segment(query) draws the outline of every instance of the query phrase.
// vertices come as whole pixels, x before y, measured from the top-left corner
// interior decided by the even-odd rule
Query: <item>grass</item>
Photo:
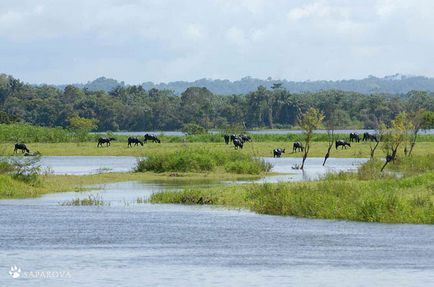
[[[157,174],[148,172],[144,173],[107,173],[88,175],[43,175],[39,176],[37,184],[34,184],[21,181],[8,174],[0,174],[0,199],[14,199],[38,197],[48,193],[52,193],[74,191],[82,191],[86,190],[85,186],[106,183],[130,181],[139,181],[154,182],[162,184],[179,185],[188,185],[206,183],[206,184],[215,183],[216,184],[221,181],[254,180],[259,178],[259,176],[245,174],[243,175],[227,173],[223,171],[208,173],[161,173]]]
[[[142,172],[150,171],[159,173],[166,172],[209,172],[214,171],[218,168],[223,168],[227,173],[246,174],[254,174],[258,175],[262,173],[270,171],[271,166],[262,160],[254,158],[250,155],[233,150],[230,150],[225,152],[217,150],[210,150],[203,148],[194,148],[186,147],[170,153],[159,154],[151,155],[147,158],[139,161],[135,171]]]
[[[96,148],[96,142],[74,143],[31,143],[27,145],[31,151],[38,151],[44,156],[130,156],[143,157],[157,154],[172,153],[180,149],[187,147],[193,149],[204,149],[219,152],[229,152],[234,150],[233,145],[227,145],[223,142],[215,143],[203,143],[199,142],[189,143],[165,143],[164,141],[160,144],[152,143],[148,143],[143,146],[128,148],[126,142],[116,141],[110,147]],[[268,157],[273,156],[272,151],[276,148],[286,148],[287,152],[282,157],[302,157],[302,152],[292,153],[292,142],[252,142],[244,144],[244,149],[236,152],[242,154]],[[335,150],[333,147],[330,157],[346,158],[351,157],[370,157],[369,143],[358,143],[352,145],[352,147],[345,150]],[[324,157],[327,147],[327,142],[314,142],[311,147],[309,157]],[[416,144],[415,148],[413,152],[415,156],[431,153],[434,149],[434,142],[421,142]],[[4,143],[0,145],[0,155],[14,155],[13,151],[14,147],[14,143]],[[384,158],[385,154],[379,147],[375,156]]]
[[[61,127],[57,127],[51,128],[22,123],[17,123],[13,124],[0,124],[0,142],[6,142],[13,143],[17,142],[32,143],[42,142],[49,143],[72,143],[81,141],[81,136],[78,136],[68,129]],[[223,141],[223,133],[215,133],[181,136],[168,136],[163,133],[157,132],[159,138],[165,143],[201,142],[202,143],[219,143]],[[286,133],[288,134],[250,134],[254,142],[286,142],[303,141],[303,134]],[[110,133],[103,133],[93,134],[85,135],[85,140],[90,141],[96,141],[97,138],[107,136],[114,136]],[[313,136],[313,142],[326,142],[328,138],[327,134],[319,133]],[[434,135],[427,135],[421,134],[418,138],[418,142],[434,142]],[[115,135],[114,137],[121,141],[126,142],[128,137],[124,135]],[[336,134],[336,137],[348,140],[349,134]],[[139,136],[143,137],[143,133]]]
[[[208,204],[239,208],[245,208],[261,214],[286,215],[311,218],[336,219],[372,222],[434,224],[434,164],[426,165],[426,162],[434,162],[434,154],[424,157],[414,157],[395,164],[393,169],[402,172],[403,177],[397,178],[391,175],[380,175],[379,170],[380,161],[371,161],[361,167],[357,173],[342,173],[317,181],[297,183],[249,184],[236,186],[186,189],[180,192],[167,191],[153,194],[149,201],[153,203]],[[413,169],[419,170],[416,176]]]
[[[109,202],[105,202],[102,198],[103,197],[99,194],[93,195],[95,194],[89,194],[88,197],[82,199],[78,198],[62,202],[60,205],[65,206],[109,206],[110,204]]]

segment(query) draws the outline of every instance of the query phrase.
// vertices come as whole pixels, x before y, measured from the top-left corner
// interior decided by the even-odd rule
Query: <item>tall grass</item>
[[[219,167],[230,173],[245,174],[258,174],[269,171],[271,169],[271,165],[267,164],[263,161],[255,158],[249,155],[232,150],[228,151],[208,150],[204,148],[193,149],[186,147],[170,153],[158,154],[152,155],[145,159],[139,161],[135,170],[138,172],[144,172],[148,171],[160,173],[165,172],[207,172],[214,171]]]
[[[297,183],[253,184],[225,187],[218,187],[206,189],[187,189],[180,192],[169,191],[153,194],[149,201],[155,203],[208,204],[222,205],[230,207],[246,208],[261,214],[285,215],[314,218],[337,219],[360,221],[394,223],[415,223],[434,224],[434,166],[433,162],[434,156],[406,158],[395,165],[395,169],[403,174],[401,178],[388,174],[383,174],[379,172],[382,162],[373,160],[366,163],[355,173],[342,173],[328,176],[324,179],[317,181]],[[416,171],[417,175],[405,171]]]
[[[347,180],[325,180],[318,182],[295,183],[259,184],[203,189],[191,189],[178,192],[169,191],[153,194],[149,202],[155,203],[206,204],[222,205],[230,207],[246,208],[258,213],[265,214],[293,216],[313,218],[334,219],[374,222],[397,223],[415,223],[434,224],[434,198],[432,182],[434,182],[434,173],[403,179],[388,179],[367,181]]]
[[[85,198],[77,198],[70,200],[65,201],[61,203],[60,204],[60,205],[65,206],[105,206],[110,205],[109,202],[105,202],[100,194],[92,195],[94,194],[90,194]]]
[[[24,143],[33,142],[67,142],[74,141],[74,135],[69,131],[63,128],[52,128],[35,126],[28,124],[0,124],[0,142],[26,142]]]

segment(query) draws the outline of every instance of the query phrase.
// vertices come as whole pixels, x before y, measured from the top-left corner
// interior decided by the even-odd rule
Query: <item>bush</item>
[[[247,161],[240,161],[228,162],[225,166],[225,171],[230,173],[245,174],[259,174],[263,172],[267,172],[271,170],[271,164],[259,159],[255,159],[257,160]]]
[[[40,157],[25,157],[23,158],[15,159],[10,163],[14,169],[12,176],[14,179],[35,185],[39,182],[39,176],[41,169],[40,164],[39,166]]]
[[[207,172],[215,170],[218,167],[223,167],[228,172],[243,174],[257,174],[271,170],[271,165],[267,164],[261,160],[253,158],[254,157],[235,151],[210,151],[203,149],[194,149],[186,148],[172,153],[152,155],[146,159],[140,160],[139,161],[135,170],[138,172],[142,172],[149,171],[161,173],[162,172]]]
[[[27,143],[32,142],[69,142],[74,139],[74,135],[69,131],[63,128],[52,128],[35,126],[28,124],[0,124],[0,142],[23,142]]]
[[[207,134],[208,133],[207,129],[197,124],[193,123],[188,123],[190,124],[185,124],[182,129],[182,132],[187,133],[185,134],[190,135]]]

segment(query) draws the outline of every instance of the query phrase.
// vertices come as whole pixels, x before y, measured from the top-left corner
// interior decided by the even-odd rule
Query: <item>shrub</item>
[[[207,129],[197,124],[193,123],[188,123],[190,124],[185,124],[182,129],[182,132],[187,133],[185,134],[190,135],[207,134],[208,133]]]
[[[149,171],[161,173],[162,172],[206,172],[215,170],[218,167],[222,167],[228,172],[243,174],[257,174],[271,170],[271,165],[264,162],[249,155],[243,154],[238,151],[209,151],[205,149],[197,149],[185,148],[172,153],[152,155],[145,159],[139,160],[135,170],[138,172],[142,172]]]

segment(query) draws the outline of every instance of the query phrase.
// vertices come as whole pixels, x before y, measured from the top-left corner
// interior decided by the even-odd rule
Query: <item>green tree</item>
[[[185,124],[182,129],[182,132],[187,133],[185,134],[189,135],[206,134],[208,132],[207,129],[197,124],[193,123],[188,123],[190,124]]]
[[[85,141],[87,136],[89,132],[97,127],[97,121],[98,120],[94,119],[83,118],[77,115],[76,115],[69,117],[69,124],[71,129],[76,135],[79,141],[83,142],[84,141]]]

